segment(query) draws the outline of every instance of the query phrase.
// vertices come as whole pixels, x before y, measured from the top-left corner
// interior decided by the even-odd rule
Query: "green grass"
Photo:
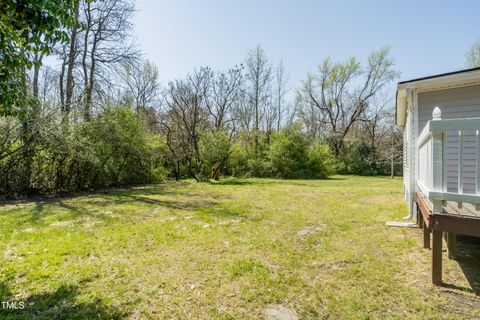
[[[476,256],[444,261],[444,279],[449,287],[435,288],[430,283],[430,251],[422,249],[420,229],[390,228],[385,226],[386,221],[399,220],[406,214],[401,179],[338,176],[328,180],[312,180],[228,179],[209,184],[197,184],[192,181],[175,182],[43,201],[7,203],[0,206],[0,251],[3,255],[0,266],[0,295],[3,301],[25,301],[25,310],[0,310],[0,318],[47,318],[110,319],[115,318],[152,319],[260,319],[268,305],[280,304],[296,310],[300,319],[472,319],[480,317],[480,301],[467,280],[478,261]]]

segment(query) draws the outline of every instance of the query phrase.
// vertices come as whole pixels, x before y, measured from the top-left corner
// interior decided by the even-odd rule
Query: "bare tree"
[[[60,100],[60,109],[62,113],[62,123],[68,123],[73,101],[74,90],[75,84],[74,73],[76,65],[75,64],[78,54],[78,39],[77,37],[81,28],[79,21],[79,13],[80,1],[75,2],[74,15],[74,20],[75,22],[68,31],[69,35],[69,42],[64,44],[57,50],[61,61],[61,66],[58,80],[59,84]]]
[[[226,72],[218,72],[211,76],[212,80],[209,92],[206,101],[206,106],[213,120],[214,127],[216,130],[225,129],[226,125],[232,121],[233,121],[232,114],[232,110],[235,104],[240,98],[243,81],[242,71],[243,65],[231,69]],[[229,127],[232,129],[233,125]]]
[[[245,89],[242,85],[236,100],[235,99],[233,109],[232,111],[234,119],[233,124],[237,126],[241,130],[248,133],[252,131],[254,122],[255,114],[254,110],[249,103],[249,100]]]
[[[80,4],[76,3],[75,12],[75,23],[71,30],[70,39],[69,50],[64,63],[66,63],[67,67],[66,89],[65,96],[65,105],[62,105],[62,111],[64,111],[64,121],[68,121],[69,114],[72,107],[72,103],[74,87],[74,79],[73,75],[74,65],[77,54],[77,35],[79,27],[78,23],[77,23],[79,15],[79,5]]]
[[[126,75],[126,83],[128,87],[128,95],[132,97],[134,101],[134,106],[137,114],[140,114],[141,110],[146,110],[147,107],[151,107],[151,105],[157,97],[159,92],[158,75],[158,68],[151,62],[147,60],[139,64],[135,63],[126,65],[125,71]]]
[[[270,92],[263,110],[262,128],[266,135],[267,141],[268,143],[271,133],[275,130],[276,126],[278,117],[278,110],[277,106],[273,92],[272,82],[268,88]]]
[[[113,73],[119,72],[119,67],[138,59],[139,53],[134,44],[129,42],[132,25],[131,20],[134,10],[133,3],[128,0],[104,0],[91,3],[92,2],[86,1],[83,6],[84,23],[85,27],[83,41],[82,65],[84,82],[84,120],[89,121],[91,117],[94,92],[100,95],[105,91],[104,87],[108,88],[112,86],[111,80]]]
[[[39,82],[40,70],[43,58],[43,54],[39,54],[37,51],[34,56],[34,66],[33,70],[32,89],[32,93],[33,97],[38,98],[39,96]]]
[[[271,93],[270,88],[272,77],[272,67],[264,51],[259,44],[248,52],[245,64],[246,68],[247,94],[251,108],[253,109],[254,117],[254,131],[255,155],[258,155],[259,135],[260,125],[267,105],[270,101],[270,97]]]
[[[383,91],[378,93],[372,100],[369,108],[365,111],[365,115],[360,119],[361,123],[361,128],[365,132],[361,135],[366,138],[370,146],[376,148],[383,143],[384,140],[391,130],[390,125],[393,120],[393,117],[391,109],[392,101],[391,97],[387,92]]]
[[[206,99],[209,88],[211,78],[211,70],[208,68],[200,68],[187,76],[186,80],[176,80],[169,83],[163,94],[163,98],[166,109],[162,114],[160,118],[160,123],[166,130],[167,140],[167,144],[172,154],[173,162],[185,162],[190,176],[200,182],[200,170],[201,162],[199,148],[200,135],[208,126],[208,112],[206,106]]]
[[[332,64],[327,58],[320,67],[317,75],[309,75],[302,88],[299,92],[299,98],[305,103],[310,104],[318,108],[322,116],[320,120],[330,134],[332,141],[332,147],[335,157],[339,155],[345,139],[355,124],[364,117],[372,98],[394,79],[398,77],[398,72],[392,70],[393,61],[389,56],[389,49],[385,48],[377,52],[373,52],[369,57],[367,67],[363,71],[357,59],[351,58],[345,63]],[[353,82],[361,84],[354,87]]]
[[[320,137],[322,130],[322,115],[318,109],[313,105],[308,103],[304,103],[302,99],[296,99],[295,104],[296,115],[302,123],[304,127],[305,133],[308,138],[312,139]],[[290,124],[292,124],[294,115],[292,114],[290,118]]]
[[[287,94],[288,90],[287,86],[289,77],[287,73],[282,59],[275,70],[275,103],[277,111],[277,131],[280,130],[282,120],[284,116],[285,110],[285,95]]]
[[[42,105],[44,105],[48,102],[54,105],[58,105],[58,72],[51,67],[47,66],[43,66],[39,75],[39,80],[38,87],[39,93],[38,97]]]

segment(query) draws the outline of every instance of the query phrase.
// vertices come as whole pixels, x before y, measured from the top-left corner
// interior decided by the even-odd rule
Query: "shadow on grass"
[[[450,284],[446,284],[443,286],[450,288],[456,289],[464,291],[473,291],[478,296],[480,296],[480,238],[471,237],[467,236],[463,236],[457,235],[457,257],[456,259],[472,289],[468,288],[463,288]]]
[[[218,203],[213,201],[205,200],[180,201],[164,200],[156,199],[138,195],[124,195],[120,199],[116,199],[104,198],[101,200],[97,200],[87,201],[83,203],[94,205],[113,205],[133,203],[141,203],[149,205],[158,206],[174,209],[200,208],[213,206]]]
[[[114,187],[107,189],[103,189],[84,191],[80,191],[65,193],[60,192],[52,195],[40,195],[32,197],[28,197],[12,200],[6,200],[0,199],[0,206],[5,205],[19,205],[33,203],[33,202],[37,205],[41,204],[41,206],[48,204],[71,199],[82,197],[99,196],[104,195],[119,196],[133,194],[153,195],[162,194],[169,194],[174,193],[166,190],[169,185],[166,183],[158,183],[160,184],[144,185],[137,185],[122,187]],[[175,182],[175,184],[172,183],[171,186],[181,186],[188,185],[188,182]]]
[[[257,185],[261,185],[272,184],[273,182],[262,181],[258,181],[243,179],[237,179],[231,178],[229,179],[220,180],[214,181],[210,181],[207,183],[214,185],[243,186]]]
[[[94,298],[87,302],[80,302],[76,300],[79,293],[78,286],[70,285],[65,285],[58,287],[54,292],[46,292],[32,295],[24,299],[19,300],[14,297],[8,287],[5,283],[0,283],[1,301],[10,303],[10,308],[0,306],[0,318],[3,319],[121,319],[126,318],[128,314],[104,303],[98,298]],[[25,306],[21,309],[20,301]]]
[[[93,219],[111,219],[111,214],[101,213],[102,209],[115,211],[115,206],[118,205],[128,204],[133,205],[142,204],[153,207],[160,207],[178,210],[198,210],[211,208],[217,205],[218,202],[206,199],[191,199],[185,201],[179,200],[166,200],[149,197],[151,195],[164,195],[160,192],[154,193],[144,193],[137,189],[136,191],[131,193],[123,192],[120,194],[112,193],[113,198],[99,194],[91,194],[96,199],[83,199],[77,202],[71,201],[66,201],[62,198],[49,200],[48,202],[42,201],[36,202],[33,209],[21,214],[26,217],[26,221],[37,224],[41,222],[50,212],[54,213],[59,209],[64,209],[68,213],[63,213],[60,220],[67,220],[76,219],[88,216]],[[91,206],[95,206],[93,210]]]
[[[349,178],[337,177],[327,177],[329,178],[317,179],[307,179],[303,178],[293,179],[270,178],[266,179],[256,178],[228,178],[216,181],[211,180],[207,183],[214,185],[221,185],[242,186],[261,185],[284,184],[303,185],[308,186],[311,184],[305,183],[305,181],[309,182],[320,181],[341,181],[346,180]]]

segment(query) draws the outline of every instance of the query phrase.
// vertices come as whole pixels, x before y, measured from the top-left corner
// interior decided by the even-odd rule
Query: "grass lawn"
[[[0,247],[2,255],[0,267],[0,295],[3,301],[25,301],[25,309],[10,311],[0,308],[0,318],[21,318],[136,319],[263,319],[267,306],[278,305],[294,310],[300,319],[471,319],[480,318],[480,300],[478,296],[480,258],[477,251],[468,250],[468,243],[460,245],[458,261],[448,260],[444,254],[444,280],[448,285],[437,289],[430,284],[430,251],[421,248],[422,238],[420,229],[393,228],[384,226],[386,221],[399,220],[406,215],[401,179],[338,176],[328,180],[225,179],[219,182],[198,184],[192,181],[175,182],[33,202],[14,202],[0,204]]]

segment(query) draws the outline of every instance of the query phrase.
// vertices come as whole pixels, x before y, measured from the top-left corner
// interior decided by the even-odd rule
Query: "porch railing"
[[[463,203],[469,203],[475,205],[477,210],[480,210],[480,138],[479,134],[480,126],[480,118],[465,118],[441,120],[441,110],[436,106],[432,113],[433,119],[427,122],[417,141],[417,149],[418,187],[425,197],[432,201],[434,210],[439,212],[443,211],[443,201],[456,201],[461,209]],[[464,131],[472,131],[476,132],[475,151],[475,173],[467,172],[475,175],[475,188],[474,193],[464,193],[464,171],[465,167],[464,156]],[[456,188],[457,192],[448,191],[447,174],[447,132],[451,137],[451,134],[458,135],[458,155],[455,163],[457,174]]]

